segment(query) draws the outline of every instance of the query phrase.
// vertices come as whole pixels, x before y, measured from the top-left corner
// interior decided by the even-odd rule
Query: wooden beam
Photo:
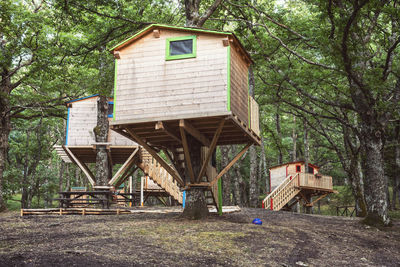
[[[213,186],[225,173],[229,171],[229,170],[241,157],[249,148],[252,144],[253,143],[250,143],[246,145],[235,157],[214,179],[210,182],[210,186]]]
[[[185,160],[185,168],[187,168],[189,173],[191,183],[195,183],[195,178],[192,166],[189,148],[187,142],[186,134],[184,128],[182,127],[180,127],[180,131],[181,135],[183,148]],[[182,119],[181,121],[183,121]]]
[[[169,128],[169,126],[165,123],[161,121],[158,121],[155,126],[155,130],[160,130],[164,132],[171,137],[176,141],[180,143],[182,143],[181,139],[175,134],[173,130]]]
[[[197,182],[199,182],[206,172],[208,164],[211,158],[215,148],[217,144],[218,139],[223,128],[225,121],[225,119],[222,119],[219,124],[217,129],[215,133],[207,154],[205,159],[203,163],[199,174],[197,178]]]
[[[329,195],[329,193],[327,193],[320,196],[320,197],[315,200],[314,200],[310,203],[305,206],[311,206],[312,207],[315,203]]]
[[[181,119],[179,123],[180,128],[184,128],[185,130],[199,141],[205,146],[210,147],[210,146],[211,143],[207,137],[195,128],[187,121]]]
[[[119,181],[115,184],[115,188],[119,187],[123,182],[125,182],[128,177],[139,168],[136,166],[126,170],[122,176],[121,176],[122,178],[118,180]]]
[[[88,167],[82,162],[70,151],[68,147],[64,146],[63,147],[66,152],[73,160],[81,169],[84,173],[88,179],[92,186],[95,186],[95,179],[94,175],[93,175]]]
[[[134,157],[139,150],[139,148],[136,148],[125,162],[113,177],[108,183],[109,185],[113,185],[117,180],[121,174],[123,172],[133,163]]]
[[[167,170],[167,171],[181,186],[185,186],[183,180],[180,176],[167,162],[158,155],[156,151],[145,142],[137,135],[131,130],[128,127],[126,130],[137,143],[144,147],[144,149],[148,152],[161,164],[163,168]]]

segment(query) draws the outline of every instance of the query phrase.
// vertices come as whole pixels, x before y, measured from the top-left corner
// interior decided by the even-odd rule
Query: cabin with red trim
[[[313,164],[309,163],[306,165],[304,161],[296,161],[274,166],[269,169],[270,179],[270,192],[263,201],[263,207],[267,209],[276,210],[286,209],[289,210],[297,203],[307,207],[311,207],[318,201],[330,194],[334,192],[332,178],[331,176],[324,175],[319,172],[320,168]]]
[[[305,162],[303,161],[297,161],[295,162],[291,162],[271,167],[269,170],[270,176],[270,191],[272,191],[284,181],[287,176],[292,175],[294,176],[297,173],[307,173],[316,174],[318,173],[320,168],[317,166],[310,163],[308,163],[308,168],[305,168]]]

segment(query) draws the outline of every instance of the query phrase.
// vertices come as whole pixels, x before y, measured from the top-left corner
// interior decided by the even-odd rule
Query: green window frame
[[[197,45],[196,42],[196,35],[192,35],[194,36],[187,36],[179,37],[167,38],[166,41],[166,60],[174,60],[190,58],[195,58],[196,56]],[[192,40],[192,53],[187,54],[175,55],[170,55],[170,46],[171,42],[178,41],[183,41],[185,40]]]

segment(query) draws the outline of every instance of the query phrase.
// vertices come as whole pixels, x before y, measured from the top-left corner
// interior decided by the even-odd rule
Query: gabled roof
[[[271,169],[283,166],[294,164],[305,164],[305,161],[293,161],[295,162],[290,162],[278,165],[273,166],[268,169],[271,170]],[[314,168],[318,169],[321,168],[313,164],[309,163],[308,164],[308,165]]]
[[[155,29],[167,29],[181,31],[191,32],[195,32],[211,34],[220,35],[231,36],[234,41],[240,48],[249,60],[253,63],[253,62],[250,56],[238,39],[232,32],[221,31],[211,30],[201,28],[176,26],[161,24],[151,24],[142,30],[138,32],[129,38],[123,41],[112,47],[112,48],[108,50],[112,53],[121,49],[129,45],[137,40],[141,38],[148,33]]]
[[[89,96],[88,96],[75,99],[65,102],[65,104],[70,104],[68,103],[76,102],[78,101],[87,99],[95,97],[99,95],[100,94],[94,94]]]

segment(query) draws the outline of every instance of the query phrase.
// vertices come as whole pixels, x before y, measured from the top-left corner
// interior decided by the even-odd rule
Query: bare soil
[[[167,213],[161,214],[149,213],[121,215],[91,215],[87,216],[73,215],[63,216],[49,215],[21,217],[14,212],[0,214],[0,266],[146,266],[271,266],[400,266],[400,221],[395,221],[392,227],[381,229],[365,226],[355,219],[265,211],[261,209],[243,209],[241,212],[223,215],[210,215],[206,220],[198,221],[182,220],[179,213]],[[261,218],[263,225],[252,225],[253,218]]]

